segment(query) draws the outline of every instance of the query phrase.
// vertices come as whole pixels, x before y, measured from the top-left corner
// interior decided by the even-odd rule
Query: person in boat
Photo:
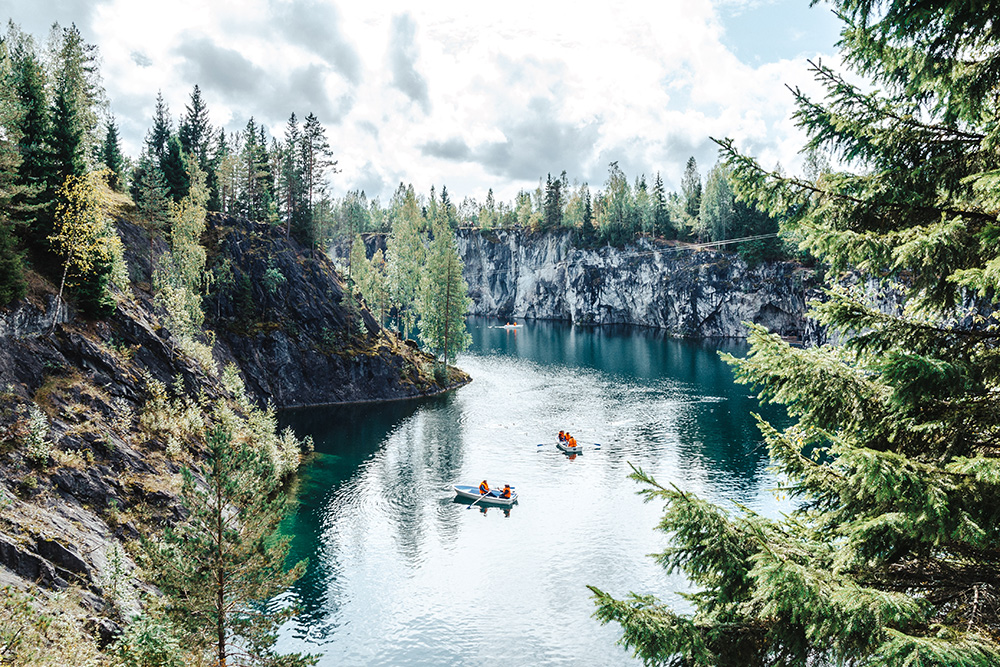
[[[484,479],[479,486],[479,491],[480,495],[486,495],[490,493],[490,489],[486,480]]]
[[[569,438],[569,442],[568,443],[569,447],[573,448],[577,447],[577,442],[574,437],[570,436]]]
[[[564,443],[566,440],[566,436],[563,430],[559,431],[558,438],[559,442]]]
[[[500,497],[506,499],[510,499],[511,495],[511,489],[509,484],[505,484],[503,491],[501,493]]]

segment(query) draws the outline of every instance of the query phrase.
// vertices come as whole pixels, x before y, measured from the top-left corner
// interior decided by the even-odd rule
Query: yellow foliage
[[[55,220],[55,232],[49,239],[64,258],[72,272],[80,274],[89,273],[98,261],[112,261],[115,255],[123,255],[123,245],[112,225],[113,215],[123,203],[122,197],[113,193],[107,183],[109,170],[103,169],[80,176],[69,175],[59,191],[60,202],[57,206]]]

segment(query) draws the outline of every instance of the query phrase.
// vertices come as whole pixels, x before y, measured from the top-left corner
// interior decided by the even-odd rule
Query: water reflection
[[[295,558],[310,557],[308,572],[291,593],[306,612],[281,635],[283,648],[326,653],[321,664],[448,664],[495,659],[517,664],[638,664],[615,644],[617,628],[596,623],[586,584],[593,584],[620,596],[631,590],[656,592],[668,601],[688,586],[679,575],[668,575],[645,554],[663,550],[666,538],[654,530],[663,508],[643,503],[627,474],[638,465],[664,482],[695,491],[717,502],[737,501],[767,515],[779,509],[766,490],[773,482],[751,411],[780,419],[780,414],[760,408],[717,356],[719,346],[671,339],[653,331],[618,328],[580,329],[559,324],[530,323],[515,331],[489,327],[490,321],[470,321],[473,345],[458,363],[475,378],[472,384],[445,397],[422,401],[305,410],[280,415],[301,434],[313,434],[318,454],[303,472],[299,514],[289,523]],[[488,507],[455,500],[451,483],[477,484],[482,479],[516,484],[520,502],[513,508]],[[558,430],[569,430],[586,446],[582,453],[563,453],[554,446]],[[466,605],[480,599],[517,606],[516,615],[490,610],[469,615]],[[741,345],[724,345],[736,355],[744,351]]]

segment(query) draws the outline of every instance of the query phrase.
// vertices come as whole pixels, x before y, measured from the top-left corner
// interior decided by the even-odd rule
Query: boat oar
[[[481,495],[472,503],[466,508],[470,509],[483,498],[491,494],[488,492],[486,493]]]

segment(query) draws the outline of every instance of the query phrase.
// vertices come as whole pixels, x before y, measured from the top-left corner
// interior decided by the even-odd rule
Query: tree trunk
[[[223,559],[224,521],[224,501],[221,482],[216,479],[216,520],[217,560],[216,564],[217,586],[217,619],[218,667],[226,667],[226,629],[225,616],[226,612],[225,605],[225,569]]]

